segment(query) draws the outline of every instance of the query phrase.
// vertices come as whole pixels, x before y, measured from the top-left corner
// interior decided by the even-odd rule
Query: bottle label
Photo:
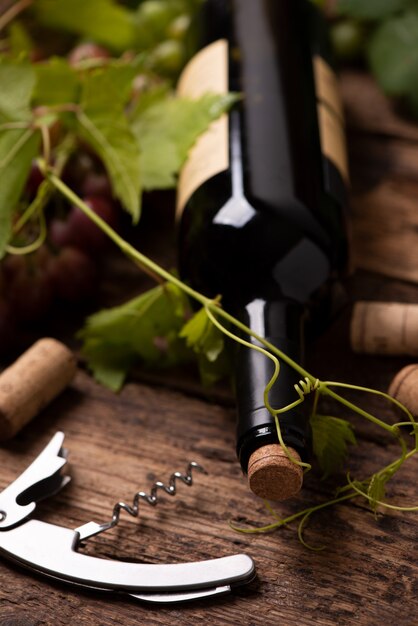
[[[317,106],[319,128],[322,152],[337,168],[341,174],[345,182],[348,183],[349,178],[345,134],[343,108],[340,96],[337,78],[332,70],[322,57],[316,55],[313,60],[314,74],[318,101]]]
[[[201,135],[191,150],[187,160],[181,171],[178,185],[176,215],[179,220],[187,202],[195,190],[207,180],[219,173],[228,169],[229,165],[228,136],[228,114],[223,114],[220,118],[212,122],[208,130]],[[222,39],[211,44],[197,53],[185,67],[178,82],[177,92],[178,96],[193,99],[197,99],[209,92],[223,94],[228,93],[228,40]]]

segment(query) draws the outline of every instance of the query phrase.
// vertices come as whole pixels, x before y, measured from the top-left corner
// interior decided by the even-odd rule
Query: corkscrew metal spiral
[[[192,486],[193,482],[193,478],[192,474],[193,470],[206,474],[208,472],[194,460],[188,463],[185,475],[178,471],[172,473],[167,484],[157,480],[152,486],[149,494],[141,490],[135,494],[131,506],[122,501],[117,502],[114,506],[111,519],[108,523],[98,524],[94,522],[90,522],[76,529],[80,536],[80,541],[84,541],[91,537],[115,527],[119,523],[121,511],[125,511],[130,515],[134,517],[138,517],[140,512],[140,501],[142,500],[154,507],[159,502],[158,490],[162,490],[165,493],[171,496],[175,496],[177,492],[177,481],[181,481],[188,486]]]

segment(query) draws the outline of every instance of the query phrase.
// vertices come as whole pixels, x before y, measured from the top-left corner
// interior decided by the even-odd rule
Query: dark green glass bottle
[[[303,357],[303,337],[308,319],[310,328],[325,325],[334,306],[336,288],[347,261],[346,208],[347,170],[342,112],[335,75],[331,67],[325,27],[309,0],[206,0],[194,31],[199,51],[186,67],[179,81],[179,93],[195,98],[206,91],[237,91],[243,94],[242,102],[214,124],[193,149],[180,177],[178,201],[180,272],[194,287],[209,296],[221,294],[224,307],[299,363]],[[291,495],[301,487],[301,473],[290,487],[292,472],[271,471],[267,456],[284,455],[270,446],[277,446],[277,433],[274,419],[264,406],[263,392],[272,372],[272,362],[253,350],[239,348],[236,361],[235,382],[238,412],[237,452],[244,473],[257,462],[258,478],[249,485],[260,495],[277,499]],[[304,460],[309,454],[310,431],[306,412],[297,408],[280,416],[281,429],[285,443]],[[284,406],[298,398],[293,386],[301,376],[284,364],[279,379],[270,394],[270,404],[276,407]],[[289,485],[278,484],[283,478]]]

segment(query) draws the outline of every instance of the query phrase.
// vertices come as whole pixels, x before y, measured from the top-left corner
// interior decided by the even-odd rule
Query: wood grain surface
[[[409,281],[418,282],[418,213],[416,206],[418,195],[418,125],[397,114],[395,104],[384,97],[371,78],[355,72],[345,72],[341,81],[346,110],[349,139],[352,186],[351,201],[353,234],[352,251],[354,267]]]
[[[33,459],[57,430],[64,431],[72,481],[62,492],[38,505],[37,518],[72,528],[89,521],[107,522],[116,500],[131,501],[136,490],[147,490],[155,479],[166,480],[173,470],[184,470],[189,459],[200,462],[209,475],[196,474],[193,487],[180,485],[176,497],[163,496],[155,508],[143,505],[138,519],[123,514],[118,527],[89,542],[85,552],[103,557],[158,563],[178,563],[246,552],[256,562],[257,580],[226,598],[175,606],[149,606],[133,600],[80,590],[42,578],[2,560],[0,564],[0,626],[123,625],[168,625],[317,626],[395,624],[401,626],[418,625],[418,520],[417,513],[371,513],[360,499],[319,512],[311,521],[304,536],[311,545],[325,547],[320,551],[309,550],[299,542],[294,525],[269,534],[242,534],[231,528],[231,522],[250,529],[274,521],[263,502],[250,493],[235,456],[235,416],[232,396],[225,386],[207,393],[190,373],[169,372],[159,375],[138,370],[120,394],[115,395],[94,383],[81,366],[73,384],[11,441],[0,446],[0,490],[13,480]],[[357,73],[344,76],[344,92],[348,110],[349,140],[353,177],[353,220],[357,270],[347,282],[349,301],[341,316],[308,351],[307,368],[318,377],[371,386],[385,391],[396,372],[412,360],[352,354],[348,338],[351,304],[356,299],[392,300],[418,303],[414,241],[418,231],[413,229],[416,187],[414,162],[418,165],[418,127],[391,117],[387,111],[372,117],[369,111],[378,96],[370,79]],[[391,438],[359,418],[353,418],[359,444],[352,452],[349,471],[356,478],[365,477],[397,456],[398,448]],[[330,498],[337,483],[321,481],[317,472],[307,476],[299,497],[274,507],[282,517]],[[113,303],[121,298],[120,287],[130,296],[148,282],[119,262],[113,263],[103,294],[106,301]],[[399,473],[389,491],[390,498],[406,505],[418,503],[416,458]],[[380,399],[353,392],[348,396],[389,422],[399,419],[395,412]],[[387,223],[391,198],[404,199],[405,228],[398,237]],[[392,242],[374,265],[366,259],[377,259],[378,233],[392,232]],[[54,336],[67,336],[67,331],[52,323],[48,330]],[[336,406],[326,405],[323,409],[347,418],[351,416]],[[366,220],[376,225],[376,233],[367,236]],[[388,270],[402,267],[402,277]]]

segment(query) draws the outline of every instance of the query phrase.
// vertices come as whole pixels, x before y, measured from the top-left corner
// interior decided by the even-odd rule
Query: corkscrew
[[[122,501],[115,504],[111,520],[105,523],[88,522],[75,530],[28,518],[34,511],[39,501],[56,493],[70,481],[70,477],[60,473],[67,461],[67,451],[62,447],[64,435],[58,432],[31,465],[11,484],[0,493],[0,554],[18,564],[41,574],[76,586],[98,591],[118,594],[149,602],[179,602],[226,594],[235,587],[249,582],[256,576],[253,560],[245,554],[240,554],[197,562],[169,564],[151,564],[124,562],[93,557],[78,551],[82,544],[91,537],[114,527],[119,523],[122,510],[136,517],[140,514],[140,502],[144,501],[153,506],[159,501],[158,489],[172,496],[176,495],[178,480],[191,487],[193,482],[192,471],[204,472],[203,468],[195,462],[190,463],[185,474],[173,472],[167,485],[160,481],[154,482],[149,495],[141,491],[136,493],[130,506]]]
[[[91,537],[95,536],[116,526],[120,520],[120,512],[123,510],[133,517],[139,517],[139,502],[142,500],[151,506],[155,506],[159,500],[157,493],[159,489],[171,496],[175,496],[177,492],[176,483],[179,479],[188,486],[192,486],[193,483],[192,470],[197,470],[207,475],[207,472],[197,463],[193,461],[187,465],[186,475],[176,471],[170,476],[168,486],[160,481],[156,481],[152,486],[150,495],[142,491],[136,493],[131,506],[123,502],[117,502],[114,506],[111,520],[107,523],[99,524],[95,522],[89,522],[75,529],[79,534],[79,542],[84,541]]]

